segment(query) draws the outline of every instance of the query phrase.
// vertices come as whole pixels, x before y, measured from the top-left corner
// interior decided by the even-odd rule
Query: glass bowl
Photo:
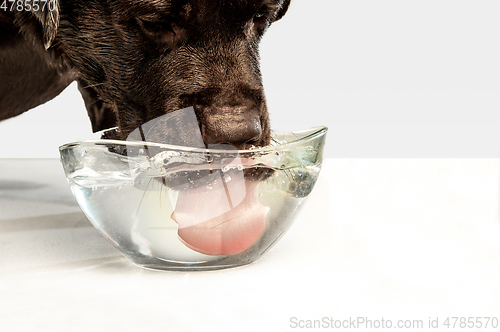
[[[222,146],[206,149],[136,141],[102,140],[76,142],[60,146],[61,161],[72,191],[83,211],[96,229],[127,258],[137,265],[145,268],[171,270],[211,270],[245,265],[258,259],[289,229],[298,211],[311,192],[318,178],[322,162],[322,155],[327,128],[320,127],[303,131],[273,134],[273,145],[251,150],[237,150],[228,146]]]

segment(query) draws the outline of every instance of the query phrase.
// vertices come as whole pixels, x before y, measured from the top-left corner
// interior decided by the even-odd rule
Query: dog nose
[[[253,110],[235,109],[230,110],[224,109],[216,111],[205,117],[205,121],[203,122],[201,127],[203,140],[207,144],[230,144],[238,148],[244,148],[245,145],[258,141],[262,134],[262,130],[260,118],[258,112]]]

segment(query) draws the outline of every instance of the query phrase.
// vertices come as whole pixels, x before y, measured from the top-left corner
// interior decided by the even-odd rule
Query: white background
[[[171,330],[210,331],[304,331],[290,326],[291,316],[303,320],[360,317],[371,319],[428,319],[452,317],[499,317],[499,243],[500,159],[482,160],[327,159],[316,188],[289,233],[259,261],[246,267],[206,273],[159,273],[133,268],[83,219],[79,209],[58,196],[66,185],[63,173],[52,167],[36,167],[30,172],[11,161],[0,170],[0,180],[21,180],[21,186],[6,187],[0,198],[4,228],[0,280],[0,320],[7,330],[72,330],[118,329],[123,331],[154,330],[168,325]],[[262,44],[262,66],[273,127],[291,130],[326,124],[330,129],[326,157],[500,157],[500,39],[500,1],[390,0],[294,0],[288,15],[269,31]],[[67,142],[93,137],[83,104],[74,85],[55,100],[18,118],[0,123],[0,157],[57,157],[57,147]]]
[[[330,128],[325,157],[500,157],[500,25],[500,0],[421,0],[417,1],[385,0],[293,0],[288,14],[268,31],[261,45],[262,69],[273,128],[288,130],[297,130],[324,124]],[[83,103],[74,83],[58,98],[23,115],[0,123],[0,139],[2,146],[0,157],[58,157],[57,146],[76,140],[96,138],[92,133]]]

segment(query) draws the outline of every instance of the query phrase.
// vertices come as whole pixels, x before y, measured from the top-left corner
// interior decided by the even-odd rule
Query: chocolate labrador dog
[[[283,17],[289,6],[289,0],[0,0],[0,120],[18,115],[55,97],[74,80],[78,82],[94,132],[113,127],[119,127],[113,134],[104,134],[105,138],[124,139],[139,126],[162,115],[191,106],[194,108],[205,144],[229,143],[242,150],[250,145],[261,146],[270,143],[270,132],[268,115],[259,67],[258,44],[269,25]],[[167,126],[154,126],[156,136],[172,136],[182,140],[185,134]]]

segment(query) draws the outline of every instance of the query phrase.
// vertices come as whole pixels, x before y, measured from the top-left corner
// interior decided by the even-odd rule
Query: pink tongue
[[[180,191],[172,218],[179,226],[178,234],[181,240],[190,248],[198,252],[209,255],[231,255],[239,253],[250,247],[261,235],[265,227],[265,218],[270,208],[261,205],[258,201],[258,196],[256,184],[249,181],[244,181],[243,172],[238,172],[242,174],[232,174],[232,179],[224,173],[224,180],[220,177],[208,186],[203,185],[193,189],[189,189]]]

